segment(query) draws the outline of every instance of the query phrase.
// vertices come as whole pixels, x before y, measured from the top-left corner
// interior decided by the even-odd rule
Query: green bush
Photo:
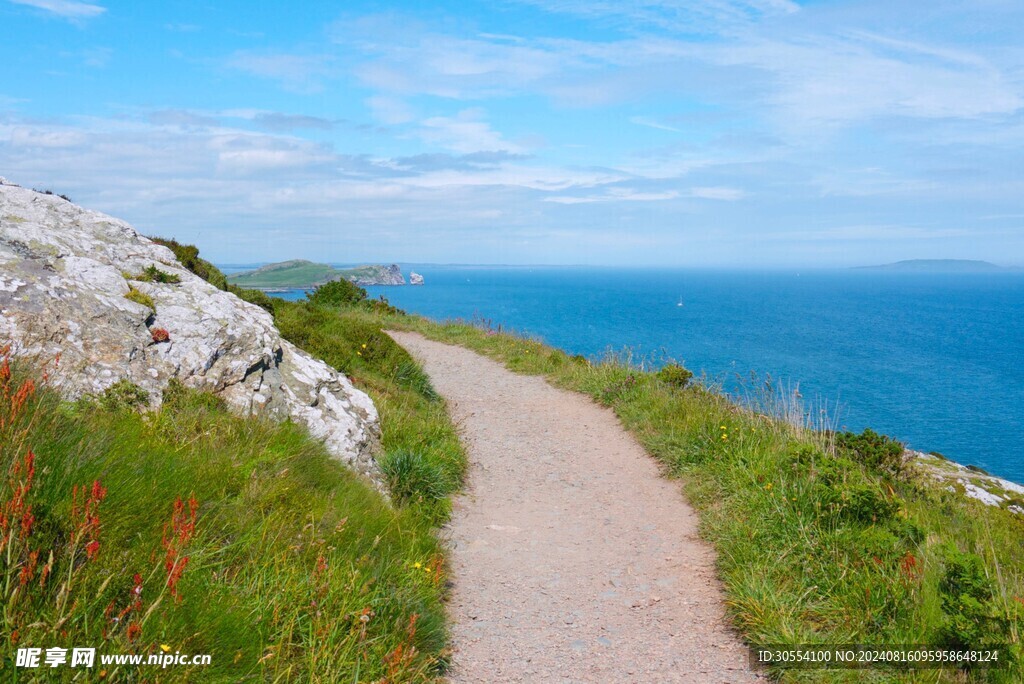
[[[845,432],[835,434],[835,446],[837,452],[863,464],[872,469],[897,473],[902,470],[904,446],[899,442],[884,435],[879,434],[868,428],[860,434]]]
[[[670,363],[661,368],[656,374],[659,380],[670,386],[680,388],[685,388],[693,377],[693,373],[678,363]]]
[[[307,295],[308,300],[314,304],[326,306],[348,306],[364,301],[368,295],[365,290],[346,280],[341,279],[331,281],[319,286]]]
[[[994,583],[988,576],[983,559],[975,554],[962,552],[954,548],[949,548],[946,555],[944,572],[938,586],[944,615],[942,627],[942,638],[947,645],[958,648],[980,648],[1010,641],[1008,618],[1001,614],[994,600],[996,595]]]
[[[150,296],[134,288],[129,285],[129,292],[124,295],[125,298],[136,303],[143,305],[155,312],[156,309],[155,304]]]
[[[126,379],[122,379],[107,388],[99,398],[99,403],[104,409],[113,411],[130,410],[136,410],[146,405],[149,400],[148,392]]]

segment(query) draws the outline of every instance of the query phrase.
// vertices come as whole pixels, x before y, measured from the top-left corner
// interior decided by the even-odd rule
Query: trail
[[[496,362],[460,347],[433,342],[415,333],[389,333],[422,363],[438,392],[446,398],[468,453],[470,464],[466,492],[456,500],[448,533],[452,549],[453,590],[450,606],[453,636],[452,682],[752,682],[760,679],[748,669],[746,649],[724,624],[723,595],[714,576],[712,551],[698,536],[696,516],[675,484],[660,477],[655,463],[621,426],[613,413],[581,395],[554,388],[541,378],[514,374]]]

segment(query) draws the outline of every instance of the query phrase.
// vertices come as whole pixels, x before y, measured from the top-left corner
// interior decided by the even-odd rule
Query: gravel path
[[[446,398],[469,454],[470,468],[465,494],[457,499],[449,528],[454,584],[450,606],[453,636],[452,682],[748,682],[759,679],[747,667],[747,651],[723,622],[722,593],[714,577],[713,552],[697,536],[697,519],[676,484],[660,477],[655,463],[620,425],[613,413],[574,393],[553,388],[541,378],[514,374],[495,362],[463,348],[434,342],[412,333],[391,333],[426,369],[436,389]]]

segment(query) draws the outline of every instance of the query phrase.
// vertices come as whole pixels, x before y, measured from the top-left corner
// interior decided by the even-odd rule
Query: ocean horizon
[[[898,273],[853,269],[753,270],[530,266],[403,264],[404,274],[413,269],[427,279],[424,287],[376,286],[366,288],[372,297],[384,296],[397,307],[438,320],[461,319],[528,335],[572,353],[594,358],[624,352],[653,365],[675,359],[735,395],[755,391],[769,378],[775,388],[798,389],[808,412],[826,411],[828,421],[837,428],[859,431],[867,427],[895,437],[917,451],[933,452],[1017,482],[1024,482],[1024,438],[1019,427],[1024,398],[1024,368],[1019,364],[1024,336],[1024,273],[1012,270],[982,274]],[[296,300],[305,294],[300,289],[274,295]]]

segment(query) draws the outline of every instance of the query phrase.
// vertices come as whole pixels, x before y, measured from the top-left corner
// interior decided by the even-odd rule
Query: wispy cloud
[[[67,19],[85,19],[99,16],[107,11],[105,7],[98,5],[76,0],[8,0],[13,3],[37,8]]]
[[[460,111],[455,117],[431,117],[422,121],[419,133],[422,138],[432,144],[461,153],[472,153],[484,151],[503,151],[515,153],[522,152],[523,148],[516,144],[505,140],[499,132],[493,130],[484,119],[485,112],[477,107]]]
[[[678,133],[681,129],[659,122],[651,117],[641,116],[634,116],[629,119],[631,123],[659,130]]]

